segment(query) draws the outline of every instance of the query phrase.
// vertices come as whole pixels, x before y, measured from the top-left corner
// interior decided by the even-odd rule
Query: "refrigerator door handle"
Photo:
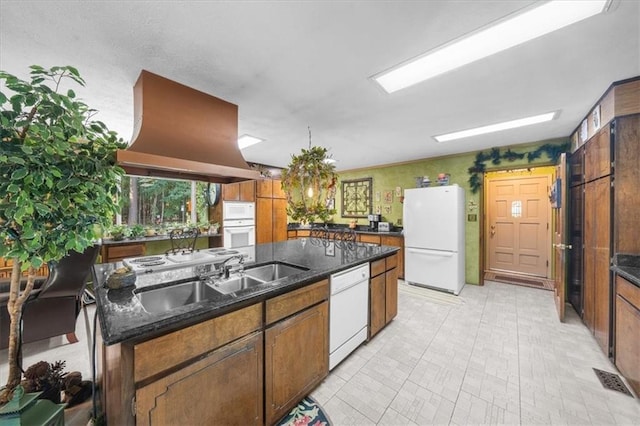
[[[451,257],[453,256],[455,252],[447,251],[430,250],[426,249],[416,249],[408,248],[407,251],[409,253],[422,254],[438,256],[443,257]]]

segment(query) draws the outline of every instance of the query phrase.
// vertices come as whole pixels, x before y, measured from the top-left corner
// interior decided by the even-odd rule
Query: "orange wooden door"
[[[568,187],[567,182],[567,177],[566,154],[562,153],[559,164],[556,168],[556,179],[559,179],[559,192],[556,194],[558,198],[558,206],[554,209],[555,227],[553,249],[554,247],[554,265],[555,269],[554,278],[554,298],[558,315],[560,322],[564,321],[565,312],[566,282],[568,268],[567,255],[566,250],[572,249],[571,245],[567,245],[568,237],[566,230],[567,194]]]
[[[486,234],[488,241],[488,268],[491,270],[533,275],[549,278],[550,237],[550,207],[548,197],[551,176],[535,175],[534,176],[489,178],[487,182],[487,196],[488,218]]]

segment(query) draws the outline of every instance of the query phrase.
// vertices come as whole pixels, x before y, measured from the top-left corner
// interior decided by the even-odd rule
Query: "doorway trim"
[[[479,196],[480,200],[480,205],[479,212],[480,218],[479,241],[481,246],[479,260],[479,269],[480,273],[479,282],[480,286],[484,285],[484,280],[491,280],[495,279],[496,271],[490,271],[487,264],[489,258],[488,253],[488,241],[486,237],[488,224],[489,212],[487,204],[488,200],[487,190],[488,186],[487,181],[496,174],[504,174],[511,173],[513,177],[538,175],[549,177],[549,182],[553,181],[555,170],[555,165],[551,163],[544,163],[529,167],[524,167],[498,168],[482,172],[482,189]],[[548,273],[552,278],[533,277],[526,274],[515,274],[512,283],[522,285],[548,289],[553,289],[553,272],[554,268],[552,256],[552,241],[553,231],[555,227],[554,219],[551,213],[551,206],[547,203],[548,214],[550,226],[548,232],[549,234],[547,252],[550,265]],[[539,284],[528,284],[527,281],[533,279],[540,282]],[[509,273],[500,273],[499,275],[508,278]]]

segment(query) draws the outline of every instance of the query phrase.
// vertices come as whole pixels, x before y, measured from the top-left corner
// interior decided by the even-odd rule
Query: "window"
[[[121,185],[123,199],[121,211],[121,223],[131,224],[156,225],[195,223],[208,221],[208,207],[205,197],[207,182],[170,179],[153,178],[133,176],[124,176]]]

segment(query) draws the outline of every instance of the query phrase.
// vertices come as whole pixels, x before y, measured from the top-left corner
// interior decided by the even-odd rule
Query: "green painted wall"
[[[400,226],[402,217],[402,204],[399,197],[394,194],[397,186],[403,189],[416,187],[416,176],[428,176],[432,182],[432,186],[436,184],[438,173],[450,173],[450,184],[456,184],[465,189],[466,197],[467,213],[473,213],[478,214],[478,222],[466,222],[466,282],[472,284],[479,284],[480,268],[479,262],[481,249],[479,240],[480,230],[480,207],[482,189],[475,194],[471,193],[468,182],[469,176],[468,169],[473,166],[478,151],[455,155],[419,160],[411,163],[395,164],[382,167],[339,172],[339,189],[336,194],[336,204],[337,213],[333,218],[334,223],[348,223],[353,219],[341,217],[341,181],[369,177],[373,178],[373,211],[379,208],[384,220]],[[499,166],[493,166],[489,160],[486,164],[487,170],[508,169],[550,164],[549,158],[543,154],[541,158],[529,163],[526,158],[510,162],[503,160]],[[509,148],[518,153],[533,151],[545,143],[560,145],[567,142],[567,138],[555,140],[535,142],[500,148],[502,153]],[[393,199],[391,203],[385,203],[385,194],[388,190],[393,192]],[[358,224],[364,225],[369,222],[365,219],[358,219]],[[390,211],[385,208],[390,207]]]

